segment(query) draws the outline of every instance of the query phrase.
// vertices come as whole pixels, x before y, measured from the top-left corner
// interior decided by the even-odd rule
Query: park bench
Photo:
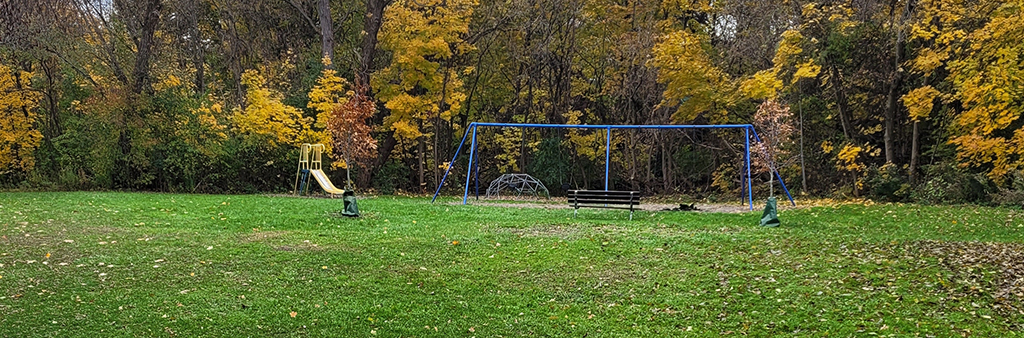
[[[630,210],[630,220],[632,219],[634,207],[640,205],[640,193],[637,191],[617,191],[595,190],[568,190],[568,204],[574,208],[574,217],[576,217],[579,208],[601,208],[624,209]]]

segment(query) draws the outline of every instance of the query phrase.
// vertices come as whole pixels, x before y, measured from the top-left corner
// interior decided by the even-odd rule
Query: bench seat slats
[[[630,219],[632,219],[634,207],[640,205],[641,194],[636,191],[615,191],[593,190],[569,190],[567,200],[570,205],[577,210],[582,207],[591,208],[626,209],[630,210]]]
[[[576,195],[577,196],[616,196],[614,197],[623,196],[639,196],[639,192],[612,191],[581,191],[578,190],[574,191],[569,191],[570,196]]]
[[[638,205],[639,200],[620,200],[602,199],[580,198],[578,199],[570,199],[570,203],[587,204],[605,204],[628,205]]]
[[[610,209],[629,210],[633,211],[631,210],[633,209],[614,206],[591,205],[580,205],[581,209],[582,207],[591,208]]]

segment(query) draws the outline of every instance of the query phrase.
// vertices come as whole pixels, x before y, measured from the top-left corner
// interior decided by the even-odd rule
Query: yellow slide
[[[324,191],[332,195],[339,194],[344,194],[345,190],[339,189],[335,187],[327,176],[322,170],[322,154],[325,148],[323,144],[301,144],[299,161],[296,173],[296,177],[294,189],[296,196],[301,194],[300,188],[304,188],[308,194],[309,184],[305,180],[309,178],[303,175],[308,172],[313,176]]]
[[[344,190],[336,188],[323,171],[319,169],[312,169],[310,171],[324,191],[331,194],[343,194]]]

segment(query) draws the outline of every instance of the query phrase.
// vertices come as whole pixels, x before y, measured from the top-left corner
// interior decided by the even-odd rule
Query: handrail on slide
[[[304,186],[308,192],[308,178],[310,174],[314,178],[324,191],[332,195],[339,194],[344,194],[345,190],[336,187],[322,170],[322,154],[325,148],[323,144],[311,144],[307,143],[300,146],[300,153],[295,182],[294,189],[296,195],[300,194]]]

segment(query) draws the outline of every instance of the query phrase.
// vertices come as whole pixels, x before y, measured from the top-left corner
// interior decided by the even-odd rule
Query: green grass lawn
[[[754,335],[839,336],[1022,336],[1024,276],[1024,213],[1018,210],[968,206],[844,205],[782,211],[782,228],[758,228],[759,213],[727,214],[640,212],[630,222],[625,211],[582,209],[577,219],[567,210],[450,205],[454,198],[430,204],[429,199],[384,197],[360,199],[361,219],[345,219],[332,216],[341,209],[341,200],[254,196],[79,192],[75,193],[0,193],[0,336],[370,336],[393,337],[453,336],[502,337],[539,336],[601,337]]]

